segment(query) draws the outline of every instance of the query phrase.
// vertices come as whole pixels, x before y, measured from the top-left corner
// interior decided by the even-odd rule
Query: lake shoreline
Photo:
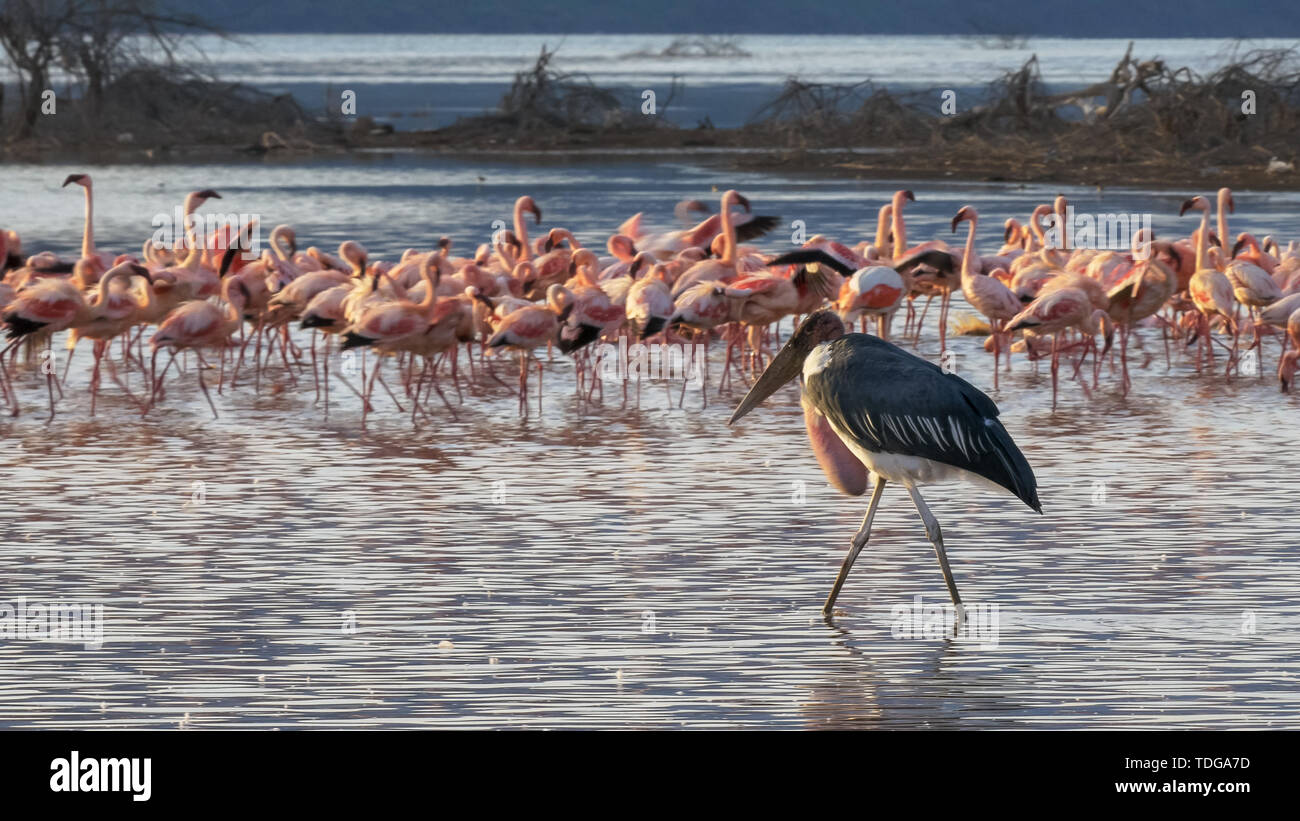
[[[1227,186],[1243,190],[1300,191],[1300,172],[1267,173],[1270,156],[1267,150],[1247,151],[1252,161],[1223,162],[1207,158],[1177,156],[1155,157],[1139,163],[1097,157],[1056,156],[1049,146],[1020,141],[1031,146],[1017,156],[978,156],[962,145],[820,147],[804,149],[776,146],[747,130],[658,128],[635,132],[625,129],[603,133],[562,133],[543,139],[521,140],[503,133],[469,138],[457,127],[427,131],[397,131],[380,134],[316,136],[311,142],[289,140],[286,147],[240,142],[146,147],[116,143],[91,147],[57,147],[24,143],[5,146],[0,164],[31,162],[45,164],[165,164],[202,157],[208,161],[295,164],[345,156],[361,157],[388,154],[423,154],[447,157],[499,158],[542,164],[599,162],[634,157],[663,157],[662,152],[735,171],[789,172],[817,176],[854,176],[861,179],[905,179],[1034,184],[1091,185],[1101,187],[1140,186],[1159,189],[1197,191]]]

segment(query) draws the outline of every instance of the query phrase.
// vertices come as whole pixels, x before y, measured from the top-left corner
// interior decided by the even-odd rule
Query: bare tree
[[[70,27],[74,4],[41,0],[4,0],[0,10],[0,43],[17,74],[20,99],[20,117],[17,138],[31,137],[40,113],[41,95],[49,86],[50,69],[59,56],[60,41]]]
[[[164,62],[173,63],[182,38],[196,31],[221,33],[219,29],[197,16],[169,11],[153,0],[0,0],[0,46],[17,74],[20,97],[20,122],[15,136],[21,138],[33,136],[41,113],[42,94],[50,87],[51,69],[58,66],[80,80],[84,87],[83,103],[90,117],[97,112],[107,86],[127,68],[155,61],[160,53]]]

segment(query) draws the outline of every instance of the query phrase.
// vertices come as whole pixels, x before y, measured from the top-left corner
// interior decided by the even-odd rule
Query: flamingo
[[[512,348],[520,352],[520,414],[528,415],[527,390],[527,363],[534,349],[555,341],[560,321],[566,318],[573,305],[562,298],[563,285],[554,284],[548,288],[546,306],[531,305],[517,309],[506,316],[486,343],[487,348]],[[542,398],[542,366],[539,360],[537,364],[539,379],[538,396],[540,413]]]
[[[1146,258],[1136,261],[1110,289],[1106,294],[1109,304],[1108,313],[1120,332],[1122,383],[1122,390],[1126,393],[1131,384],[1127,367],[1127,343],[1129,335],[1139,322],[1158,313],[1163,306],[1177,293],[1178,277],[1176,266],[1169,265],[1157,254],[1148,254]],[[1166,243],[1169,252],[1177,258],[1177,253]]]
[[[145,267],[131,262],[124,262],[111,268],[101,277],[91,298],[87,301],[88,317],[69,328],[66,346],[69,352],[69,364],[79,338],[90,338],[93,342],[93,365],[90,385],[91,395],[90,415],[94,417],[103,356],[111,340],[127,332],[145,315],[151,311],[154,301],[151,275]],[[119,283],[127,283],[131,277],[139,277],[145,280],[143,299],[138,299]],[[84,255],[79,264],[87,262]]]
[[[1298,359],[1300,359],[1300,309],[1292,311],[1287,322],[1286,331],[1291,343],[1291,350],[1284,353],[1279,364],[1279,379],[1282,391],[1287,393],[1294,382]]]
[[[112,264],[112,257],[97,252],[94,241],[93,222],[93,183],[89,174],[69,174],[61,187],[65,187],[70,184],[76,184],[83,188],[85,208],[81,258],[89,263],[87,284],[93,284]]]
[[[245,285],[239,279],[227,278],[220,289],[225,306],[220,307],[207,300],[196,300],[184,303],[168,315],[149,342],[153,352],[151,372],[156,373],[157,354],[165,348],[172,353],[162,374],[151,380],[155,397],[177,351],[193,350],[199,355],[199,366],[195,369],[198,383],[209,404],[215,418],[220,418],[202,375],[203,366],[202,350],[209,348],[223,350],[231,344],[231,338],[243,325],[242,309],[247,300]],[[154,404],[152,395],[144,413]]]
[[[640,339],[645,339],[664,329],[674,313],[675,305],[668,285],[665,280],[666,265],[654,264],[648,274],[636,280],[629,289],[626,306],[627,319],[637,332]]]
[[[513,210],[513,218],[514,234],[520,248],[518,261],[531,261],[533,257],[533,252],[529,245],[526,222],[524,217],[524,213],[531,213],[534,217],[535,225],[540,225],[542,218],[542,212],[531,196],[525,196],[518,197]]]
[[[1059,359],[1061,351],[1061,336],[1067,329],[1075,329],[1084,333],[1095,349],[1094,337],[1099,334],[1105,334],[1105,348],[1094,358],[1094,362],[1105,356],[1113,342],[1113,323],[1106,311],[1095,307],[1090,295],[1084,290],[1073,287],[1063,287],[1042,294],[1004,325],[1007,332],[1030,328],[1038,335],[1052,335],[1051,366],[1053,394],[1052,409],[1057,408]]]
[[[972,262],[975,256],[974,241],[978,223],[978,213],[972,206],[963,206],[951,221],[954,233],[961,221],[968,221],[970,225],[962,260],[961,275],[961,286],[963,294],[969,304],[990,320],[993,341],[994,365],[994,388],[998,386],[999,355],[1004,346],[1008,348],[1007,355],[1008,367],[1010,363],[1010,347],[1003,342],[1004,325],[1013,319],[1023,306],[1010,288],[994,277],[974,274]]]
[[[403,299],[379,302],[368,306],[344,333],[344,340],[340,349],[345,351],[358,347],[373,347],[382,354],[409,353],[422,358],[426,364],[420,378],[427,372],[430,357],[454,347],[456,343],[455,329],[461,304],[455,299],[438,300],[437,294],[440,271],[436,255],[430,254],[422,258],[420,269],[424,287],[419,302]],[[376,363],[363,399],[363,427],[375,381],[380,379],[381,363]],[[418,406],[419,387],[413,395],[409,377],[405,388]],[[435,382],[435,388],[449,409],[451,405]]]
[[[1209,204],[1204,196],[1197,196],[1184,202],[1180,209],[1180,217],[1190,210],[1200,210],[1202,215],[1195,253],[1195,271],[1188,284],[1188,292],[1199,313],[1198,334],[1209,357],[1213,360],[1213,346],[1210,334],[1210,320],[1217,314],[1232,331],[1234,339],[1233,354],[1235,358],[1237,332],[1234,320],[1236,306],[1232,284],[1225,274],[1210,266],[1207,259]],[[1198,371],[1200,367],[1200,356],[1198,351],[1197,361]]]
[[[672,295],[676,297],[699,282],[712,280],[729,282],[737,277],[742,271],[738,266],[738,255],[737,234],[732,209],[733,205],[739,205],[749,211],[751,207],[748,199],[734,190],[728,190],[721,196],[720,229],[716,239],[721,243],[722,251],[718,258],[701,260],[690,267],[674,283]]]
[[[48,344],[55,333],[92,320],[94,315],[77,286],[71,279],[62,277],[42,277],[17,291],[0,316],[7,328],[7,338],[13,341],[0,352],[0,361],[19,344],[25,341],[34,346]],[[50,361],[45,368],[51,420],[55,416],[54,381],[54,369]],[[5,390],[11,396],[14,415],[18,412],[16,397],[10,385]]]
[[[807,317],[727,420],[730,426],[787,383],[802,375],[805,421],[814,453],[831,483],[848,495],[860,495],[866,490],[868,470],[875,481],[869,507],[821,612],[828,619],[834,614],[834,605],[855,560],[868,542],[872,520],[888,480],[904,485],[911,497],[933,545],[952,601],[961,613],[962,603],[946,554],[940,524],[921,496],[919,485],[959,478],[1004,488],[1041,515],[1034,472],[998,418],[998,409],[990,398],[959,377],[872,335],[846,333],[842,321],[830,310],[822,310]]]

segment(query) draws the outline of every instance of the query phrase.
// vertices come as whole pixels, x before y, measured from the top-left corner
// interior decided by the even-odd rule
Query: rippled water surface
[[[907,494],[891,486],[831,625],[818,612],[866,503],[833,492],[810,455],[793,387],[730,429],[725,422],[744,385],[718,396],[721,349],[715,345],[710,397],[652,382],[628,393],[606,384],[603,402],[580,403],[568,359],[547,361],[542,412],[518,418],[511,358],[494,365],[505,386],[478,373],[454,419],[436,399],[418,430],[382,391],[363,434],[357,400],[336,382],[328,422],[314,401],[311,373],[270,369],[257,396],[248,384],[218,396],[215,422],[194,382],[194,360],[146,420],[108,379],[95,418],[88,417],[88,351],[76,353],[57,418],[47,424],[39,372],[18,375],[23,415],[2,421],[0,603],[102,602],[105,622],[103,646],[0,638],[0,725],[7,727],[227,728],[392,727],[859,727],[905,728],[1296,727],[1300,708],[1296,434],[1300,399],[1276,391],[1277,342],[1269,343],[1260,378],[1201,377],[1147,329],[1127,398],[1106,373],[1095,392],[1068,381],[1053,413],[1047,369],[1020,359],[992,393],[990,362],[973,336],[955,339],[958,372],[995,397],[1007,427],[1036,468],[1045,515],[973,485],[942,485],[927,490],[967,603],[998,608],[995,640],[897,635],[915,606],[946,601],[941,573]],[[546,220],[597,241],[637,209],[665,228],[675,200],[735,185],[763,211],[839,237],[863,233],[893,184],[729,173],[686,162],[488,163],[378,156],[367,161],[275,166],[7,167],[0,225],[19,229],[30,248],[73,252],[79,241],[81,197],[56,186],[70,170],[95,174],[101,248],[132,249],[189,188],[214,187],[222,208],[295,224],[303,243],[329,246],[352,236],[387,258],[447,233],[472,248],[525,190],[541,203]],[[987,247],[1005,216],[1022,215],[1056,188],[917,183],[911,227],[918,238],[947,235],[947,219],[966,201],[982,209]],[[1191,228],[1175,215],[1181,192],[1067,190],[1081,209],[1154,212],[1159,234]],[[1234,226],[1291,238],[1300,204],[1294,195],[1238,192]],[[917,352],[938,357],[932,327]]]

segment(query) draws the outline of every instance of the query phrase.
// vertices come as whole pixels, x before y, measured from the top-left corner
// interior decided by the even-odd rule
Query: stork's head
[[[845,333],[844,324],[832,310],[824,309],[810,315],[798,328],[741,402],[727,423],[732,424],[786,384],[801,375],[804,362],[811,351],[820,344],[836,339]]]

